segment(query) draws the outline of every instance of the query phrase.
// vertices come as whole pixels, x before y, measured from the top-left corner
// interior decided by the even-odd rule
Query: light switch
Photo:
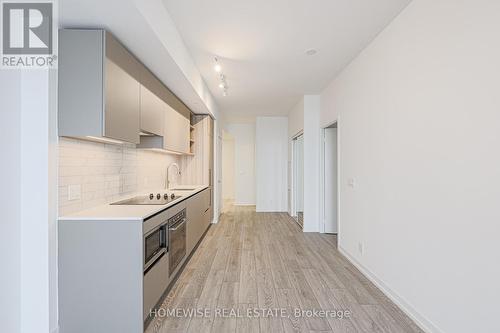
[[[354,188],[356,184],[355,178],[350,178],[349,177],[348,182],[349,187]]]
[[[68,201],[79,200],[81,197],[81,185],[69,185],[68,188]]]

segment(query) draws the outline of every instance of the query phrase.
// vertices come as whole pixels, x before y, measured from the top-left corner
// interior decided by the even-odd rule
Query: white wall
[[[293,182],[292,149],[293,149],[292,140],[294,136],[303,131],[304,121],[304,100],[302,96],[298,103],[289,111],[288,116],[288,136],[289,134],[288,143],[288,165],[287,169],[288,173],[288,212],[291,216],[292,212],[292,199],[293,194],[292,190]]]
[[[256,210],[259,212],[286,212],[288,207],[287,202],[287,173],[283,170],[287,170],[288,158],[288,117],[256,117]]]
[[[222,195],[223,200],[234,200],[235,184],[235,174],[234,170],[235,166],[235,144],[234,137],[230,134],[224,130],[223,136],[222,151]]]
[[[55,188],[57,184],[55,158],[55,108],[53,102],[55,95],[54,73],[44,70],[31,71],[0,71],[1,96],[2,154],[1,172],[2,178],[2,211],[4,215],[2,224],[0,247],[2,257],[0,311],[0,332],[49,332],[57,329],[57,296],[56,233],[55,222],[57,207]]]
[[[237,205],[255,205],[256,200],[255,189],[255,123],[242,123],[240,124],[227,124],[226,127],[227,131],[234,137],[235,143],[235,192],[234,203]]]
[[[45,69],[36,71],[24,71],[21,75],[22,81],[21,119],[20,143],[21,157],[20,163],[21,179],[20,187],[21,191],[20,201],[21,205],[21,327],[21,332],[33,332],[37,331],[46,332],[50,331],[50,322],[49,303],[51,302],[49,284],[49,263],[56,253],[49,254],[49,239],[57,239],[49,234],[49,230],[55,230],[52,226],[55,222],[49,195],[52,187],[56,183],[56,179],[49,179],[49,157],[50,147],[49,136],[50,118],[49,100],[50,96],[49,87],[49,73]],[[28,313],[35,316],[31,319],[24,316]]]
[[[2,268],[0,280],[1,293],[0,302],[0,332],[50,332],[57,329],[57,292],[56,229],[57,205],[55,193],[57,184],[55,158],[55,107],[54,103],[56,83],[54,73],[44,70],[20,71],[0,70],[1,106],[2,161],[1,165],[2,185],[1,197],[3,217],[0,246]]]
[[[498,264],[500,224],[500,156],[497,151],[500,146],[500,2],[484,0],[414,0],[341,74],[322,93],[321,125],[326,125],[339,117],[340,163],[340,248],[430,332],[500,332],[498,317],[500,268]],[[348,186],[348,178],[355,178],[355,188]],[[364,244],[363,255],[358,250],[358,243]]]
[[[214,175],[214,194],[215,192],[214,201],[214,218],[213,223],[218,223],[220,214],[222,213],[223,206],[222,193],[223,192],[222,185],[222,152],[223,126],[222,113],[219,112],[219,119],[214,121],[214,128],[215,126],[214,135],[214,165],[213,169]]]
[[[320,128],[319,124],[320,116],[320,95],[306,95],[304,98],[304,215],[303,228],[304,232],[319,232],[319,181],[320,137]]]
[[[303,131],[303,153],[304,163],[303,167],[304,177],[304,184],[303,209],[304,213],[303,228],[303,232],[320,232],[319,220],[320,216],[319,194],[320,188],[320,169],[319,165],[320,159],[320,138],[321,134],[320,129],[320,95],[305,95],[290,111],[288,115],[289,120],[288,125],[289,146],[288,153],[288,168],[290,176],[288,180],[290,185],[293,186],[292,171],[292,138],[298,133]],[[293,191],[291,187],[289,189],[289,205],[288,212],[291,213]]]
[[[21,124],[20,120],[21,108],[20,102],[21,96],[21,75],[20,71],[0,70],[1,118],[0,142],[2,155],[0,178],[1,187],[0,192],[0,199],[3,217],[0,226],[0,256],[1,260],[0,289],[0,332],[19,332],[21,315],[20,310],[21,275],[20,258],[20,242],[21,238],[20,229],[20,183],[21,179],[20,170],[20,134]]]
[[[293,136],[304,130],[304,98],[302,97],[296,105],[289,111],[288,116],[288,130],[290,141]]]
[[[62,216],[117,200],[140,191],[164,189],[167,166],[174,162],[180,164],[180,157],[176,155],[165,154],[137,149],[132,144],[119,145],[107,144],[67,138],[60,138],[59,143],[59,216]],[[81,199],[68,201],[68,187],[76,185],[81,187]]]

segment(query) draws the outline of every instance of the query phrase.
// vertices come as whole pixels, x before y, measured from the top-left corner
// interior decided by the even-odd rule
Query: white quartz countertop
[[[151,191],[146,193],[163,193],[167,192],[182,196],[164,205],[111,205],[111,203],[95,207],[65,216],[59,217],[59,221],[113,220],[120,220],[141,221],[182,201],[207,188],[207,185],[176,185],[174,190],[165,190]],[[145,192],[129,196],[131,197],[146,194]]]

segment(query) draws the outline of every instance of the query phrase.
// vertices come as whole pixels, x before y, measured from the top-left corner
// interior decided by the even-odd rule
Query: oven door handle
[[[169,231],[175,231],[179,229],[182,225],[186,223],[187,219],[185,218],[184,218],[180,221],[182,222],[177,223],[176,225],[169,228]]]

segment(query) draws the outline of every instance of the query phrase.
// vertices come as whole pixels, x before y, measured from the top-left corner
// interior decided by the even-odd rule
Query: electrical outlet
[[[354,188],[356,184],[356,182],[355,178],[350,178],[349,177],[348,182],[349,187]]]
[[[69,185],[68,188],[68,201],[72,201],[81,199],[81,185]]]
[[[361,256],[362,254],[363,256],[364,247],[362,242],[359,242],[358,245],[358,250]]]

